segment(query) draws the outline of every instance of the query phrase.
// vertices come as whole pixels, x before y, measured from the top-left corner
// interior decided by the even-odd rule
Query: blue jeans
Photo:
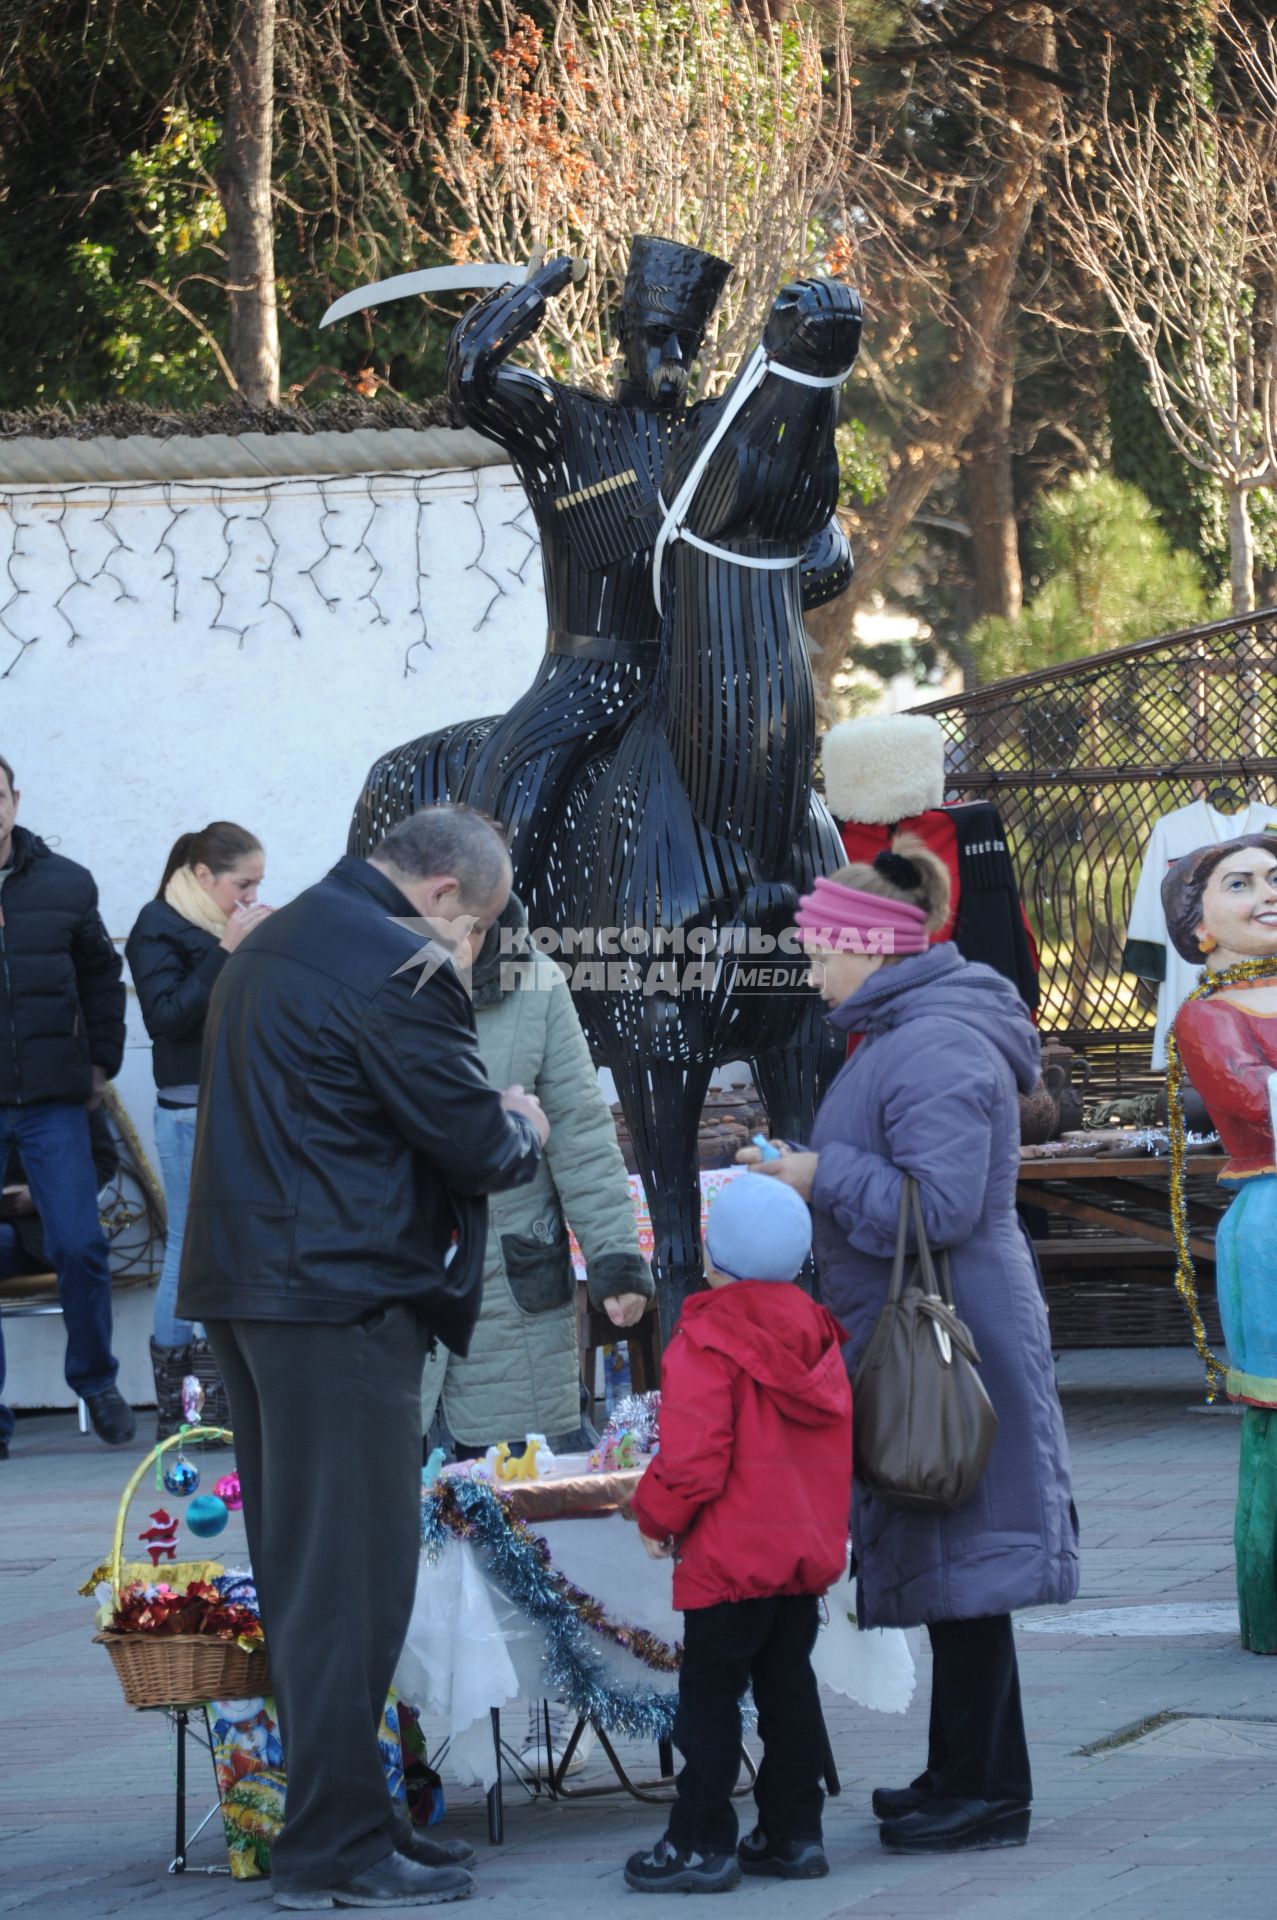
[[[86,1399],[114,1384],[119,1366],[111,1350],[112,1307],[108,1248],[100,1223],[96,1178],[91,1152],[87,1111],[83,1105],[44,1103],[23,1107],[0,1108],[0,1166],[6,1163],[11,1145],[16,1145],[39,1218],[49,1265],[56,1272],[66,1335],[65,1379],[74,1393]],[[0,1402],[0,1440],[7,1441],[13,1429],[13,1413]],[[0,1393],[4,1386],[5,1370],[2,1327],[0,1323]],[[23,1267],[10,1264],[9,1271],[21,1271]]]
[[[176,1307],[194,1149],[196,1108],[167,1108],[157,1105],[154,1116],[155,1135],[166,1201],[167,1225],[165,1256],[157,1290],[154,1309],[154,1340],[159,1347],[174,1348],[187,1346],[196,1335],[195,1323],[177,1317]]]

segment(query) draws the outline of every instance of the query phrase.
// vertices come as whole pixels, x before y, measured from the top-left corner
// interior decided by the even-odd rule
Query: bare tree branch
[[[156,281],[146,278],[138,280],[139,285],[157,295],[183,319],[189,323],[212,352],[219,369],[234,394],[241,395],[242,390],[227,358],[216,338],[201,319],[171,292]]]
[[[455,258],[525,259],[536,245],[586,258],[588,274],[557,301],[533,349],[546,363],[552,357],[578,382],[602,382],[615,352],[607,295],[619,287],[633,233],[658,233],[730,257],[735,267],[702,360],[702,385],[723,378],[755,335],[782,276],[817,263],[841,237],[835,266],[849,267],[855,252],[843,210],[843,185],[851,157],[850,40],[841,12],[796,5],[779,21],[734,15],[722,0],[687,0],[676,12],[628,0],[554,0],[549,27],[539,27],[510,0],[461,0],[456,12],[464,39],[463,82],[456,110],[432,145]]]
[[[1105,59],[1098,106],[1071,124],[1054,216],[1064,245],[1104,296],[1115,330],[1125,336],[1142,362],[1157,415],[1178,455],[1219,482],[1228,498],[1233,610],[1242,613],[1254,607],[1253,546],[1247,494],[1277,484],[1277,52],[1273,26],[1225,9],[1218,22],[1247,91],[1221,77],[1222,99],[1211,100],[1196,75],[1188,74],[1175,93],[1140,101],[1114,94],[1114,56]]]

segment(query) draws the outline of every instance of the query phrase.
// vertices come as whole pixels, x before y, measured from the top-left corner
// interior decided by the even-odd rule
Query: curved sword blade
[[[456,290],[493,289],[523,282],[529,269],[525,266],[499,263],[464,263],[423,269],[395,276],[352,291],[338,298],[326,311],[319,324],[323,328],[353,313],[410,295]]]

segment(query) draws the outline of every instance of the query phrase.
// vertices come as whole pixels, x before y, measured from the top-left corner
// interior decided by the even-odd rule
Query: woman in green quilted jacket
[[[523,908],[513,895],[473,964],[472,989],[480,1051],[493,1086],[521,1085],[540,1100],[552,1129],[533,1182],[490,1198],[481,1312],[466,1359],[439,1346],[426,1364],[423,1388],[423,1433],[440,1419],[458,1452],[476,1454],[501,1441],[520,1442],[530,1433],[543,1434],[558,1454],[592,1447],[598,1435],[583,1425],[574,1273],[569,1250],[568,1221],[585,1257],[590,1299],[621,1331],[639,1321],[655,1286],[639,1247],[627,1172],[566,980],[554,960],[537,954],[512,962],[510,933],[527,923]],[[536,1701],[531,1703],[524,1765],[545,1775],[559,1760],[577,1719],[561,1702],[552,1703],[549,1753]],[[593,1731],[586,1727],[569,1764],[569,1773],[583,1768],[593,1744]]]
[[[640,1252],[628,1179],[612,1122],[564,976],[554,961],[538,954],[512,960],[510,932],[526,924],[523,908],[513,895],[473,965],[472,988],[480,1050],[492,1085],[520,1084],[542,1101],[552,1132],[533,1182],[490,1199],[482,1308],[468,1356],[462,1360],[440,1348],[426,1364],[422,1429],[428,1431],[438,1411],[456,1446],[469,1453],[539,1432],[556,1452],[577,1451],[594,1442],[582,1425],[575,1280],[569,1250],[568,1221],[584,1254],[590,1298],[621,1330],[638,1322],[653,1291],[652,1275]]]

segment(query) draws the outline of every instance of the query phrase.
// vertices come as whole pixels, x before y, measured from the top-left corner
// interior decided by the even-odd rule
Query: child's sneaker
[[[790,1841],[770,1842],[759,1827],[755,1827],[752,1833],[740,1842],[736,1855],[745,1874],[790,1879],[802,1879],[826,1877],[829,1871],[828,1861],[820,1841]]]
[[[627,1861],[623,1876],[627,1884],[634,1891],[656,1893],[677,1891],[713,1893],[730,1890],[740,1884],[741,1868],[734,1854],[704,1854],[693,1851],[685,1852],[671,1845],[663,1836],[649,1853],[636,1853]]]

